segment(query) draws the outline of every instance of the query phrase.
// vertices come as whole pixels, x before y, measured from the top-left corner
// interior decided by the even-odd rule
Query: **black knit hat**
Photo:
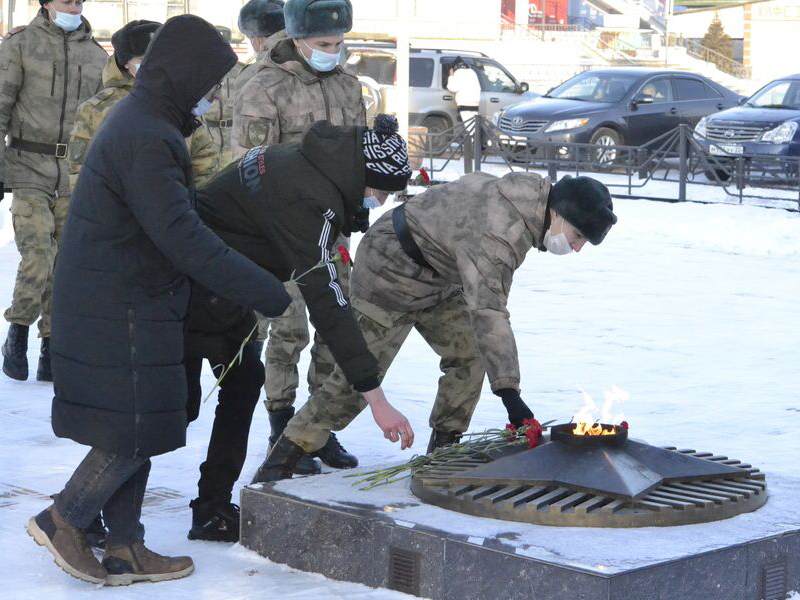
[[[284,13],[287,35],[291,38],[301,38],[332,35],[349,32],[353,25],[352,16],[353,12],[350,0],[287,0],[284,9]]]
[[[406,143],[398,133],[398,123],[395,117],[382,113],[376,116],[373,128],[365,131],[363,135],[363,150],[365,158],[365,185],[377,190],[391,192],[404,190],[412,173],[409,162]]]
[[[580,231],[594,246],[601,243],[610,229],[617,222],[617,218],[613,211],[613,204],[608,188],[600,182],[592,178],[584,176],[573,178],[567,175],[555,184],[551,189],[549,199],[549,207]]]
[[[238,21],[239,30],[248,37],[269,37],[285,28],[284,13],[284,0],[249,0],[240,11]]]
[[[126,64],[133,58],[145,55],[150,42],[155,32],[161,25],[161,23],[145,20],[136,20],[128,22],[122,29],[117,31],[112,35],[111,42],[114,49],[114,54],[117,65],[120,69],[124,69]]]

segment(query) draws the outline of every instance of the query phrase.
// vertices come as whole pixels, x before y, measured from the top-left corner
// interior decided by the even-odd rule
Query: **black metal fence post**
[[[473,138],[473,155],[474,171],[481,171],[482,153],[482,120],[482,116],[478,114],[475,118],[475,124]]]
[[[686,189],[688,177],[688,145],[689,141],[687,135],[688,126],[682,123],[679,127],[679,201],[685,202],[687,198]]]

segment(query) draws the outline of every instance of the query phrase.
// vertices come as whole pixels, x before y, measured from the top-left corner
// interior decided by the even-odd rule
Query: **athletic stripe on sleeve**
[[[321,261],[326,263],[330,279],[328,286],[332,289],[340,306],[344,308],[349,306],[342,289],[336,280],[337,276],[336,266],[331,262],[331,256],[328,247],[329,240],[332,228],[332,221],[336,214],[330,209],[323,214],[324,222],[318,244],[321,251]]]

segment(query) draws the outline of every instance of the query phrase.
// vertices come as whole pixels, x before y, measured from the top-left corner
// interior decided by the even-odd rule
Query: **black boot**
[[[50,337],[42,338],[41,347],[36,377],[37,381],[46,382],[52,382],[53,380],[51,367],[50,346]]]
[[[269,454],[256,473],[251,483],[263,483],[285,479],[290,479],[296,471],[296,467],[303,456],[308,456],[302,448],[284,436],[280,436],[277,441],[273,446]]]
[[[462,434],[459,432],[452,432],[433,429],[431,435],[426,453],[429,454],[437,448],[454,444],[460,441]]]
[[[212,500],[205,501],[198,498],[189,503],[193,511],[192,526],[187,539],[194,540],[229,542],[239,542],[240,512],[239,507],[235,504],[227,502],[225,503]]]
[[[293,407],[287,409],[276,411],[268,411],[271,430],[269,438],[269,443],[268,454],[277,440],[280,437],[288,423],[294,415],[295,411]],[[300,475],[312,475],[319,474],[321,470],[320,462],[310,455],[304,454],[296,466],[293,472]]]
[[[27,326],[11,323],[9,327],[7,338],[2,348],[2,353],[4,358],[2,369],[7,376],[15,380],[24,381],[28,379],[28,363],[27,359],[28,337],[29,326]]]
[[[84,531],[91,547],[99,549],[104,549],[107,535],[107,530],[99,513],[96,518]]]
[[[318,457],[327,465],[334,468],[341,469],[354,468],[358,466],[358,458],[344,449],[338,441],[335,433],[331,432],[328,440],[323,448],[313,453],[312,456]]]

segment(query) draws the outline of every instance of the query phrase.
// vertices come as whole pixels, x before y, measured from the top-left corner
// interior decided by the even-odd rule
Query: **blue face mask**
[[[374,196],[369,196],[364,198],[362,204],[364,208],[369,209],[375,209],[381,207],[380,201]]]
[[[192,110],[193,114],[198,117],[201,117],[210,110],[212,106],[212,102],[207,99],[203,96],[198,102]]]
[[[82,24],[81,14],[74,14],[57,11],[56,12],[55,18],[52,19],[52,22],[66,32],[71,32],[77,29]]]
[[[313,69],[319,72],[331,72],[338,64],[340,56],[340,51],[334,54],[330,54],[311,47],[303,41],[302,42],[305,47],[312,52],[311,58],[304,58]]]

